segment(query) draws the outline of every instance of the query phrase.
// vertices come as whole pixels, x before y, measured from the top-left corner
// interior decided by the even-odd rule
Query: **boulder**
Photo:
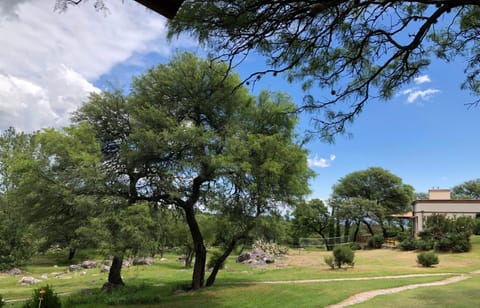
[[[25,276],[27,277],[23,277],[17,282],[20,284],[26,284],[30,285],[35,284],[39,282],[41,282],[41,280],[35,278],[30,276]]]
[[[110,266],[103,264],[102,263],[100,270],[101,273],[105,273],[110,271]]]
[[[81,266],[79,265],[70,265],[68,269],[69,272],[75,272],[81,269]]]
[[[152,265],[153,263],[153,259],[151,258],[135,258],[133,261],[133,265]]]
[[[11,275],[18,275],[22,274],[22,271],[20,269],[16,268],[13,268],[5,272],[8,274]]]
[[[269,254],[265,254],[264,259],[263,257],[263,261],[267,263],[268,264],[274,263],[275,262],[275,258],[271,255]]]
[[[96,268],[97,264],[97,262],[95,261],[89,260],[85,260],[87,261],[83,261],[80,266],[85,269],[89,269]]]
[[[239,263],[241,263],[245,261],[250,260],[251,258],[250,252],[244,252],[242,253],[238,256],[236,261]]]

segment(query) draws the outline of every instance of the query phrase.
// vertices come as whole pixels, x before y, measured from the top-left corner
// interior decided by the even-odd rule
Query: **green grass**
[[[320,307],[339,302],[357,293],[366,291],[441,280],[450,276],[439,276],[361,281],[350,281],[292,284],[259,284],[254,282],[265,281],[346,278],[429,273],[467,273],[480,269],[480,236],[472,237],[473,250],[469,253],[457,254],[439,254],[440,264],[433,268],[424,268],[416,265],[416,253],[391,250],[356,251],[356,259],[355,268],[331,271],[322,258],[332,252],[320,251],[291,251],[289,258],[276,261],[289,265],[285,267],[277,267],[275,263],[263,269],[235,263],[233,256],[227,263],[227,269],[219,273],[214,287],[194,292],[176,294],[176,290],[189,285],[191,277],[191,270],[185,270],[174,255],[166,255],[167,261],[157,262],[151,266],[135,266],[121,271],[127,286],[124,290],[107,295],[97,291],[90,295],[76,295],[83,289],[99,290],[107,278],[107,274],[95,269],[85,270],[86,276],[78,273],[63,274],[64,279],[54,278],[51,272],[63,272],[66,266],[55,267],[49,256],[37,257],[34,264],[22,268],[27,272],[23,276],[33,276],[38,279],[43,274],[48,274],[49,278],[34,286],[21,286],[16,283],[22,276],[14,277],[0,274],[0,292],[6,300],[26,298],[30,297],[33,289],[49,283],[58,294],[69,293],[73,295],[65,295],[61,298],[72,307],[107,307],[113,305],[121,307],[189,307],[277,307]],[[370,306],[395,307],[395,303],[402,306],[430,307],[431,303],[446,303],[447,293],[457,301],[455,307],[465,307],[477,300],[475,293],[480,277],[473,274],[471,279],[442,287],[429,287],[376,298],[366,303]],[[445,301],[435,301],[440,292]],[[7,305],[7,307],[21,307],[21,303]],[[430,292],[434,293],[429,297],[424,295]],[[452,294],[462,294],[461,298]],[[404,300],[410,304],[403,305]]]

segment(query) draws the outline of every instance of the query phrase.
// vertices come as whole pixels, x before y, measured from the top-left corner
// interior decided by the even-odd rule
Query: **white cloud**
[[[95,11],[90,0],[76,7],[71,7],[64,13],[53,12],[54,0],[0,0],[0,68],[0,130],[10,126],[20,129],[33,130],[48,126],[67,125],[69,113],[77,107],[91,91],[97,90],[92,84],[101,76],[109,72],[113,66],[128,61],[135,55],[153,52],[168,56],[175,47],[192,46],[193,42],[183,38],[172,44],[166,43],[166,31],[164,18],[131,0],[106,2],[110,13],[106,15]]]
[[[428,75],[424,75],[414,78],[414,82],[417,84],[421,84],[431,82],[431,81]]]
[[[423,100],[428,100],[433,94],[441,92],[439,91],[441,90],[431,88],[424,90],[412,89],[408,89],[402,92],[402,94],[408,95],[407,100],[408,103],[412,103],[419,98]]]
[[[328,159],[326,158],[321,158],[316,155],[312,158],[308,158],[308,165],[311,167],[316,167],[325,168],[330,166],[333,160],[335,160],[336,156],[333,154],[331,154]]]

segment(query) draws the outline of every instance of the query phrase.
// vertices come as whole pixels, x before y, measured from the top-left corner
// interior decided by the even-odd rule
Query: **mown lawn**
[[[92,295],[76,295],[83,289],[98,290],[107,279],[107,274],[95,269],[85,270],[85,275],[79,272],[63,274],[57,279],[51,273],[62,272],[67,266],[54,267],[49,258],[37,258],[36,263],[24,268],[27,273],[22,275],[38,278],[44,273],[49,276],[36,286],[23,286],[16,283],[22,276],[16,277],[0,274],[0,292],[6,300],[19,299],[29,297],[33,289],[49,283],[57,293],[64,294],[62,298],[67,305],[75,307],[108,307],[108,304],[123,307],[200,307],[320,307],[339,302],[357,293],[372,290],[442,280],[450,276],[438,276],[360,281],[346,281],[294,284],[290,283],[278,284],[259,284],[254,282],[266,281],[367,277],[392,275],[438,273],[467,273],[480,269],[480,236],[474,236],[472,240],[473,248],[471,252],[460,254],[440,254],[440,264],[433,268],[421,268],[416,263],[416,253],[385,249],[356,252],[355,268],[331,271],[323,261],[323,257],[331,253],[323,251],[305,251],[291,250],[288,258],[279,260],[266,268],[253,268],[249,265],[237,264],[232,257],[227,264],[227,269],[219,273],[214,287],[194,292],[186,292],[177,291],[190,283],[191,271],[183,268],[181,263],[176,261],[176,255],[166,255],[167,261],[157,261],[153,266],[135,266],[123,270],[123,276],[127,286],[123,291],[108,295],[96,292]],[[472,279],[442,287],[430,287],[376,298],[366,303],[370,306],[381,307],[397,307],[401,306],[432,307],[441,303],[435,296],[425,296],[431,292],[447,297],[448,290],[454,290],[450,297],[462,290],[461,297],[457,296],[455,300],[456,307],[471,307],[471,303],[478,302],[476,295],[479,275],[472,275]],[[20,307],[22,302],[8,303],[7,307]]]

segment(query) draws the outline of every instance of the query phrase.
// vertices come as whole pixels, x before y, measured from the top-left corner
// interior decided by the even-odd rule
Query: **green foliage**
[[[463,183],[452,188],[452,197],[455,199],[480,199],[480,179],[477,179],[473,180],[467,181]]]
[[[289,248],[285,246],[278,245],[277,243],[265,241],[266,240],[258,239],[260,240],[255,240],[252,246],[252,249],[258,248],[263,250],[265,253],[273,255],[273,256],[278,255],[286,255],[288,252]]]
[[[216,250],[212,252],[210,257],[206,265],[207,269],[213,268],[216,263],[217,263],[218,259],[222,256],[222,252]],[[225,267],[226,260],[224,260],[221,264],[219,268],[220,269],[224,269]]]
[[[433,244],[435,250],[443,252],[468,252],[471,248],[470,237],[473,233],[475,225],[474,220],[470,217],[463,216],[450,218],[443,215],[432,215],[427,218],[425,228],[419,235],[424,240]]]
[[[339,245],[334,247],[333,252],[334,262],[337,267],[340,268],[345,264],[352,266],[354,265],[354,260],[355,254],[353,250],[347,245]]]
[[[324,238],[328,236],[327,232],[332,223],[331,216],[328,210],[321,199],[313,199],[308,201],[303,201],[298,204],[292,214],[294,217],[291,225],[292,233],[298,238],[307,238],[313,234]]]
[[[351,249],[354,250],[360,250],[362,249],[362,245],[361,247],[360,243],[356,242],[352,242],[348,244]]]
[[[39,307],[46,308],[57,308],[62,307],[61,302],[59,297],[49,285],[36,289],[33,292],[31,299],[25,303],[24,308],[41,308]]]
[[[415,248],[418,250],[422,251],[426,251],[430,250],[434,248],[434,244],[432,241],[428,240],[417,240],[415,243]]]
[[[0,308],[6,305],[6,303],[3,298],[2,294],[0,294]]]
[[[370,249],[380,249],[382,246],[384,242],[384,238],[382,234],[377,233],[375,234],[367,240],[367,247]]]
[[[410,237],[411,238],[407,238],[400,242],[400,249],[405,251],[409,251],[417,249],[417,244],[415,239]]]
[[[431,252],[422,252],[417,255],[417,263],[423,266],[424,267],[430,267],[433,265],[439,264],[439,259],[437,255],[435,253]]]
[[[331,269],[334,269],[335,268],[335,264],[334,257],[332,256],[325,256],[324,258],[324,262],[329,266],[330,266]]]

